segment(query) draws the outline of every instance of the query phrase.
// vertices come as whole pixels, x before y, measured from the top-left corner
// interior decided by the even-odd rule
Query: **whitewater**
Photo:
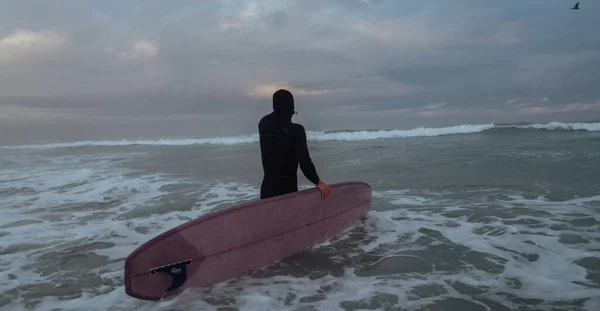
[[[600,131],[600,123],[568,123],[553,122],[545,124],[513,125],[478,124],[472,125],[460,125],[447,127],[431,128],[422,127],[405,130],[357,130],[335,131],[307,131],[307,139],[311,141],[353,141],[383,139],[437,136],[476,133],[497,129],[510,128],[556,130]],[[147,140],[129,140],[125,139],[116,141],[85,141],[32,145],[4,146],[0,147],[5,149],[18,148],[57,148],[91,146],[117,146],[140,145],[154,145],[177,146],[208,144],[237,145],[235,144],[253,143],[258,141],[258,134],[240,135],[239,136],[192,139],[169,139]]]
[[[301,253],[235,279],[204,288],[189,289],[175,298],[157,302],[142,301],[126,296],[123,281],[124,259],[137,247],[158,234],[207,213],[258,199],[262,171],[256,135],[217,138],[72,142],[29,146],[3,146],[0,150],[0,311],[59,310],[111,311],[194,310],[279,310],[302,311],[322,310],[509,311],[600,311],[600,123],[552,123],[542,124],[488,124],[396,130],[321,131],[308,133],[310,151],[320,176],[328,183],[356,180],[365,181],[373,187],[373,202],[367,218],[338,236]],[[311,186],[299,171],[299,181],[303,189]]]

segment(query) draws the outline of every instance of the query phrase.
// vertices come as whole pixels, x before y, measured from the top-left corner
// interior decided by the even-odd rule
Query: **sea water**
[[[328,183],[356,180],[368,182],[373,188],[372,206],[367,218],[329,241],[240,277],[205,288],[192,288],[175,297],[158,302],[137,300],[124,294],[123,269],[126,256],[144,242],[169,229],[211,211],[258,199],[262,171],[256,135],[203,139],[95,141],[0,147],[0,310],[427,310],[468,311],[549,310],[600,310],[600,123],[552,123],[521,125],[463,125],[454,127],[395,130],[308,132],[310,150],[320,176]],[[299,180],[303,189],[310,186],[299,170]]]

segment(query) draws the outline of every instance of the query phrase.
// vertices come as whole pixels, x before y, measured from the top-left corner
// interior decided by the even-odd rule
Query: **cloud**
[[[563,111],[583,111],[596,110],[600,110],[600,101],[596,101],[598,102],[588,104],[574,103],[569,104],[565,105]]]
[[[453,113],[445,110],[428,110],[426,111],[420,111],[415,114],[420,117],[430,118],[447,116]],[[453,112],[456,113],[456,111]]]
[[[291,86],[287,84],[265,84],[252,87],[246,91],[246,95],[252,98],[261,99],[271,99],[273,94],[280,89],[286,89],[290,91],[294,96],[298,95],[301,96],[312,96],[328,94],[335,92],[345,91],[343,89],[339,89],[333,90],[327,89],[313,90],[309,90]]]
[[[64,128],[95,120],[115,133],[127,136],[132,126],[115,129],[125,124],[162,129],[165,136],[191,128],[190,132],[207,134],[228,131],[253,132],[255,128],[254,120],[269,110],[272,93],[280,88],[290,89],[298,98],[299,119],[318,128],[402,127],[474,122],[590,118],[600,93],[596,85],[600,77],[600,43],[595,40],[599,4],[589,3],[584,11],[572,12],[561,3],[541,0],[480,1],[462,0],[432,3],[424,1],[266,0],[179,2],[148,0],[141,4],[77,1],[61,4],[59,11],[54,0],[34,3],[15,1],[4,4],[0,14],[0,113],[13,116],[1,126],[41,126],[41,119],[26,118],[29,112],[42,118],[60,113]],[[231,124],[217,120],[245,120]],[[186,126],[176,121],[186,115]],[[16,114],[15,105],[26,110]],[[193,122],[194,117],[205,121]]]
[[[220,24],[220,27],[224,30],[235,29],[239,29],[245,27],[247,27],[258,18],[260,13],[257,2],[249,2],[246,6],[242,11],[230,18]]]
[[[56,121],[61,120],[63,121],[71,119],[75,117],[80,117],[85,114],[93,113],[93,110],[87,109],[76,109],[68,110],[52,108],[34,108],[25,106],[11,105],[2,105],[1,108],[0,120],[7,122],[13,121],[22,122],[31,122],[52,120]]]
[[[404,117],[411,117],[428,118],[452,115],[460,113],[458,110],[445,108],[448,107],[448,103],[444,102],[439,102],[437,103],[430,103],[422,106],[410,108],[400,108],[396,107],[383,110],[371,110],[368,105],[357,105],[348,110],[349,113],[362,113],[366,115],[386,114],[395,115],[400,115]]]
[[[523,102],[525,103],[520,103],[515,105],[515,107],[527,107],[532,105],[532,103],[528,102]]]
[[[517,100],[518,102],[518,98],[512,98],[514,99],[510,99],[505,102],[507,103],[505,104],[510,105],[516,102]]]
[[[577,103],[571,103],[559,106],[553,107],[540,106],[530,107],[525,107],[520,109],[521,112],[528,114],[540,115],[549,114],[563,113],[568,112],[575,112],[596,111],[600,111],[600,101],[595,101],[597,102],[585,104]]]
[[[0,64],[4,63],[8,63],[21,60],[26,60],[32,57],[40,57],[59,50],[64,47],[67,41],[66,36],[51,30],[42,30],[38,32],[27,30],[17,30],[13,33],[0,39]]]
[[[127,48],[123,50],[118,50],[112,46],[106,49],[106,52],[115,55],[118,59],[123,60],[129,61],[146,60],[156,58],[158,54],[159,48],[158,44],[154,42],[143,40],[138,40],[129,44]]]
[[[424,109],[432,110],[436,110],[446,106],[448,105],[448,103],[442,102],[440,103],[432,103],[425,105]]]

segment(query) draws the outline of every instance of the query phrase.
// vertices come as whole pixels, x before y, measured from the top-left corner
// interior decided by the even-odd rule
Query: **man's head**
[[[294,100],[293,95],[289,91],[284,89],[280,89],[273,94],[273,110],[276,114],[286,118],[290,118],[294,115],[295,111]]]

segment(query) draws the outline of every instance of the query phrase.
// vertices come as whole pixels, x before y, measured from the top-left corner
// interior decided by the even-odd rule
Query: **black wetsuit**
[[[305,128],[302,125],[291,122],[291,117],[285,117],[273,112],[263,117],[258,124],[261,154],[264,176],[262,184],[260,197],[263,199],[298,191],[297,170],[299,165],[303,173],[315,186],[320,180],[308,151]]]

